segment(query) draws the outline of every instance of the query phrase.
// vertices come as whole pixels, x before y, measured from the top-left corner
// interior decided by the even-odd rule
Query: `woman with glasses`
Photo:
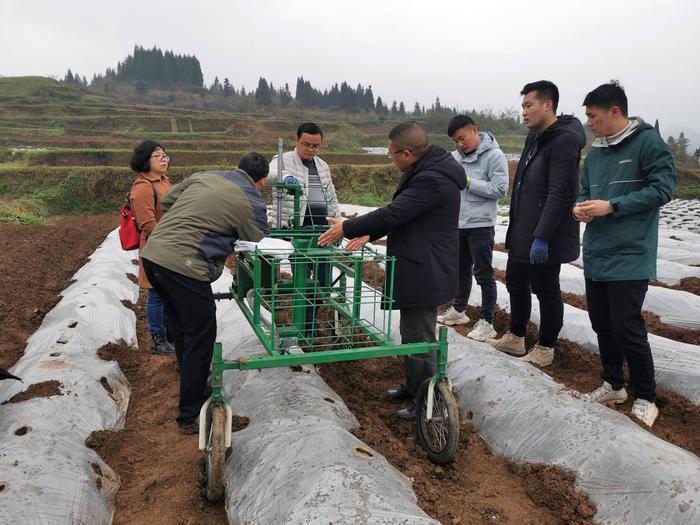
[[[160,205],[161,199],[170,186],[170,181],[166,174],[170,159],[166,154],[162,145],[150,140],[145,140],[135,147],[131,160],[131,168],[138,174],[130,192],[130,200],[135,219],[141,234],[140,239],[139,254],[141,253],[151,233],[163,215]],[[138,283],[140,287],[147,290],[147,298],[146,315],[152,342],[151,350],[155,353],[165,355],[175,355],[175,349],[166,339],[166,318],[163,302],[148,280],[144,272],[140,254]]]

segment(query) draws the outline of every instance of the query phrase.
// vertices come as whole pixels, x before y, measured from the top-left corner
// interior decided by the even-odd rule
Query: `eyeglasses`
[[[387,153],[388,158],[393,159],[393,156],[399,153],[404,151],[408,151],[411,152],[411,150],[406,148],[405,148],[393,152],[389,149]]]
[[[165,155],[152,155],[151,158],[154,158],[160,161],[169,162],[170,158],[169,156]]]
[[[301,141],[301,145],[306,148],[309,149],[316,150],[320,149],[321,145],[320,143],[315,144],[309,143],[305,141]]]

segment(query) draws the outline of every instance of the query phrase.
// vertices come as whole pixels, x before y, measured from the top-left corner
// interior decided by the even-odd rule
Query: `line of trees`
[[[68,69],[63,79],[64,82],[74,85],[87,88],[88,84],[87,78],[84,76],[81,77],[78,73],[72,73],[71,69]]]
[[[96,83],[104,80],[109,81],[120,81],[141,83],[148,87],[154,86],[171,87],[180,85],[200,89],[203,85],[203,75],[200,63],[196,56],[176,54],[171,50],[162,51],[156,47],[149,49],[135,45],[133,55],[128,55],[123,61],[118,63],[116,69],[108,68],[104,75],[95,75],[92,82]]]
[[[248,91],[242,85],[238,90],[227,77],[220,81],[217,76],[210,86],[204,86],[202,70],[199,61],[195,56],[175,54],[172,50],[161,51],[157,46],[150,49],[135,45],[133,53],[117,64],[116,69],[107,68],[104,75],[94,75],[89,87],[110,94],[124,93],[124,88],[131,84],[135,87],[136,98],[143,98],[152,87],[171,92],[169,98],[174,102],[178,91],[188,92],[188,97],[198,94],[204,100],[213,95],[213,103],[220,107],[254,108],[263,111],[287,107],[310,108],[351,113],[372,113],[389,116],[421,118],[430,132],[434,120],[436,131],[444,126],[444,120],[458,113],[458,108],[443,106],[438,95],[429,108],[416,102],[410,110],[402,101],[393,100],[390,104],[379,96],[375,96],[372,85],[364,86],[358,83],[355,87],[344,81],[322,90],[312,85],[310,81],[301,76],[297,77],[294,95],[286,82],[283,86],[277,87],[263,77],[259,78],[256,88]],[[482,127],[498,123],[497,129],[492,126],[483,129],[522,131],[518,115],[508,111],[497,115],[489,111],[473,112],[471,116],[482,119]],[[87,78],[74,73],[69,69],[63,81],[88,88]]]
[[[689,163],[692,159],[696,164],[700,162],[700,147],[696,149],[692,155],[689,152],[690,142],[685,136],[684,132],[680,132],[679,136],[675,139],[672,135],[668,137],[667,142],[668,145],[673,157],[678,163],[685,164]]]
[[[340,111],[353,113],[358,112],[372,112],[385,115],[422,117],[431,113],[456,112],[456,108],[449,108],[442,106],[438,96],[432,105],[428,108],[415,102],[412,113],[408,111],[403,101],[393,100],[390,106],[379,96],[375,98],[372,85],[365,87],[359,83],[355,89],[346,82],[336,83],[329,89],[320,90],[302,77],[297,78],[295,92],[293,96],[288,83],[281,87],[277,88],[263,77],[259,78],[257,87],[251,91],[246,91],[244,86],[239,89],[235,88],[227,77],[222,82],[216,76],[214,81],[206,90],[213,95],[236,98],[241,97],[252,97],[258,105],[265,107],[279,106],[286,107],[293,103],[302,108],[311,108]]]

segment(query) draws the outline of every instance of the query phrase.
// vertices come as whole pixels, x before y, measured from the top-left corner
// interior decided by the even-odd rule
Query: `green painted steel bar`
[[[377,347],[368,347],[356,349],[342,349],[294,354],[288,354],[272,356],[256,356],[245,358],[235,361],[225,361],[220,365],[225,369],[249,370],[310,364],[317,364],[338,362],[418,354],[439,350],[439,343],[412,343],[397,345],[388,345]]]
[[[439,330],[439,346],[437,350],[437,377],[442,380],[446,375],[448,355],[448,349],[447,336],[448,334],[447,327],[441,326]]]
[[[221,342],[216,342],[214,346],[214,350],[212,364],[211,382],[212,392],[212,401],[215,403],[221,403],[223,400],[222,392],[223,384],[223,373],[226,368],[226,363],[223,359],[223,351]]]
[[[253,313],[245,302],[236,297],[235,299],[240,309],[248,321],[251,327],[266,351],[269,355],[274,355],[279,353],[274,347],[274,338],[267,334],[261,326],[253,323]]]

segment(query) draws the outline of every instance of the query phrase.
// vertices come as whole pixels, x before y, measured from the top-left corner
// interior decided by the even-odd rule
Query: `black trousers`
[[[330,283],[328,279],[330,276],[330,264],[326,262],[314,263],[307,263],[307,278],[313,278],[318,288],[313,290],[307,294],[305,298],[306,304],[305,314],[306,330],[307,337],[314,338],[317,336],[316,329],[316,322],[315,318],[318,310],[324,301],[324,295],[320,289],[328,287]]]
[[[622,281],[611,281],[603,282],[586,279],[586,293],[589,317],[593,328],[597,335],[600,355],[603,368],[602,378],[609,383],[617,390],[625,385],[623,366],[627,360],[630,373],[630,379],[636,397],[654,402],[656,397],[653,359],[647,336],[645,322],[641,312],[648,285],[648,280]]]
[[[563,314],[564,310],[559,281],[561,264],[531,264],[513,260],[509,258],[507,263],[506,274],[506,282],[511,304],[511,333],[517,336],[522,337],[526,335],[527,326],[531,313],[531,292],[537,296],[540,308],[539,345],[553,347],[557,339],[563,323]]]
[[[204,402],[208,374],[210,369],[216,335],[216,307],[210,283],[193,279],[163,267],[146,259],[142,259],[144,270],[150,282],[162,298],[168,318],[169,328],[174,336],[177,359],[180,364],[180,390],[178,424],[189,424],[195,420]]]
[[[497,290],[492,263],[495,232],[495,227],[482,227],[484,228],[459,229],[459,285],[458,294],[454,299],[453,307],[458,311],[462,312],[466,309],[471,291],[472,285],[472,274],[475,278],[477,283],[481,287],[482,299],[480,318],[492,323],[494,317],[497,299]]]
[[[409,343],[423,342],[432,343],[436,342],[437,307],[429,307],[425,308],[408,308],[400,310],[400,331],[402,344]],[[436,352],[428,352],[428,353],[405,356],[404,361],[405,379],[404,388],[416,396],[419,388],[425,379],[431,378],[436,372]]]

